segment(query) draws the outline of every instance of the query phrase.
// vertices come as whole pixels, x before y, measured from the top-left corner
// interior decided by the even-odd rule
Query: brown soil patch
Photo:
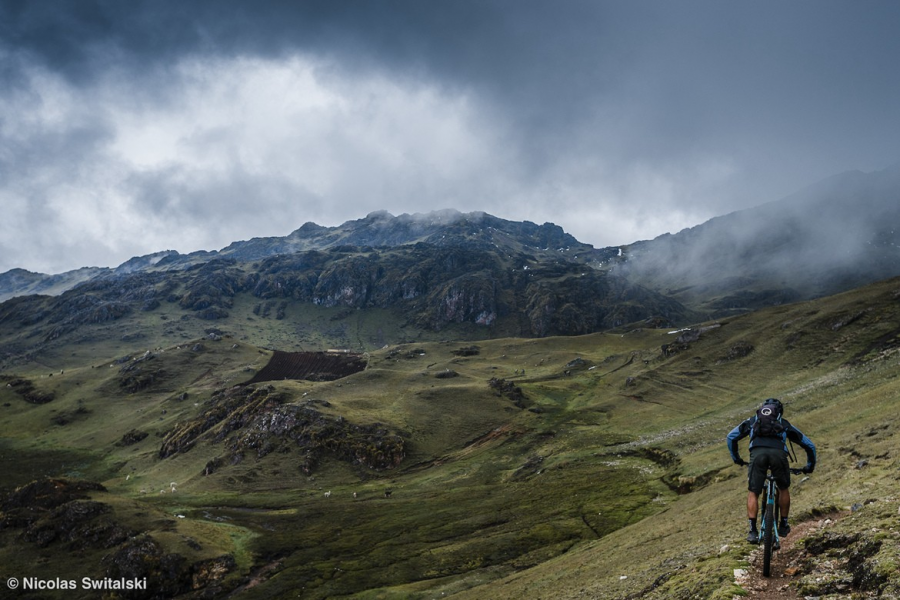
[[[329,352],[289,352],[275,351],[268,364],[255,375],[247,384],[254,384],[268,381],[287,380],[332,381],[345,377],[364,370],[368,364],[362,354]]]

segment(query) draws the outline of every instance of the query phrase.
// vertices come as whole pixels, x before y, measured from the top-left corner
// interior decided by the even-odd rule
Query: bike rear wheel
[[[776,525],[775,521],[774,504],[766,504],[763,525],[763,575],[768,578],[771,573],[771,561],[774,549],[775,535],[774,529]]]

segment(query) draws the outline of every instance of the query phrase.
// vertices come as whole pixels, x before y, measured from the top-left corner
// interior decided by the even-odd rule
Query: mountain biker
[[[759,539],[757,524],[758,500],[766,479],[768,468],[772,473],[780,491],[778,498],[781,518],[777,527],[779,536],[784,537],[791,531],[788,522],[790,506],[790,472],[788,462],[789,452],[787,446],[787,440],[795,442],[805,450],[807,455],[807,465],[801,470],[805,473],[812,473],[816,465],[816,448],[812,441],[783,417],[783,405],[778,399],[770,398],[763,402],[755,415],[740,423],[727,435],[727,445],[734,463],[741,466],[749,464],[741,458],[738,448],[738,441],[750,435],[749,449],[750,459],[748,471],[748,486],[747,511],[749,523],[748,543],[758,543]]]

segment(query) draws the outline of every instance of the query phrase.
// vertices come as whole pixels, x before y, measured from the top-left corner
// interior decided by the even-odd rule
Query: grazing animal
[[[328,491],[324,493],[324,495],[327,499],[328,498],[331,496],[331,491]]]
[[[384,491],[384,497],[387,498],[391,498],[392,494],[392,490],[390,489],[388,489]]]

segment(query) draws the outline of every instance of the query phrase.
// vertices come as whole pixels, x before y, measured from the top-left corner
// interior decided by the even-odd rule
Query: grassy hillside
[[[221,336],[183,327],[184,340],[174,344],[148,326],[139,342],[58,346],[51,361],[20,364],[0,382],[0,464],[4,495],[37,478],[62,477],[64,494],[38,512],[23,513],[24,491],[9,496],[0,524],[0,561],[11,576],[77,577],[136,573],[140,562],[154,587],[167,580],[183,582],[166,593],[238,597],[470,598],[730,598],[737,593],[732,570],[746,566],[744,470],[730,465],[724,435],[768,396],[783,399],[788,418],[820,446],[820,468],[795,488],[793,513],[797,519],[857,506],[826,535],[845,535],[845,546],[879,547],[853,564],[849,587],[889,590],[900,582],[894,568],[889,515],[897,513],[896,394],[900,340],[900,282],[895,280],[815,302],[778,307],[698,328],[699,338],[640,328],[578,337],[468,342],[424,340],[371,351],[366,371],[332,382],[274,381],[239,388],[267,363],[271,353],[248,343],[239,330]],[[272,320],[272,346],[292,351],[302,346]],[[392,467],[377,461],[387,439],[402,449],[403,461]],[[805,579],[802,568],[796,578],[810,596],[828,593]],[[98,481],[103,489],[73,490],[72,480]],[[830,557],[821,544],[810,551],[810,565]],[[41,592],[41,597],[77,597],[70,592]],[[56,497],[34,487],[35,498]]]

